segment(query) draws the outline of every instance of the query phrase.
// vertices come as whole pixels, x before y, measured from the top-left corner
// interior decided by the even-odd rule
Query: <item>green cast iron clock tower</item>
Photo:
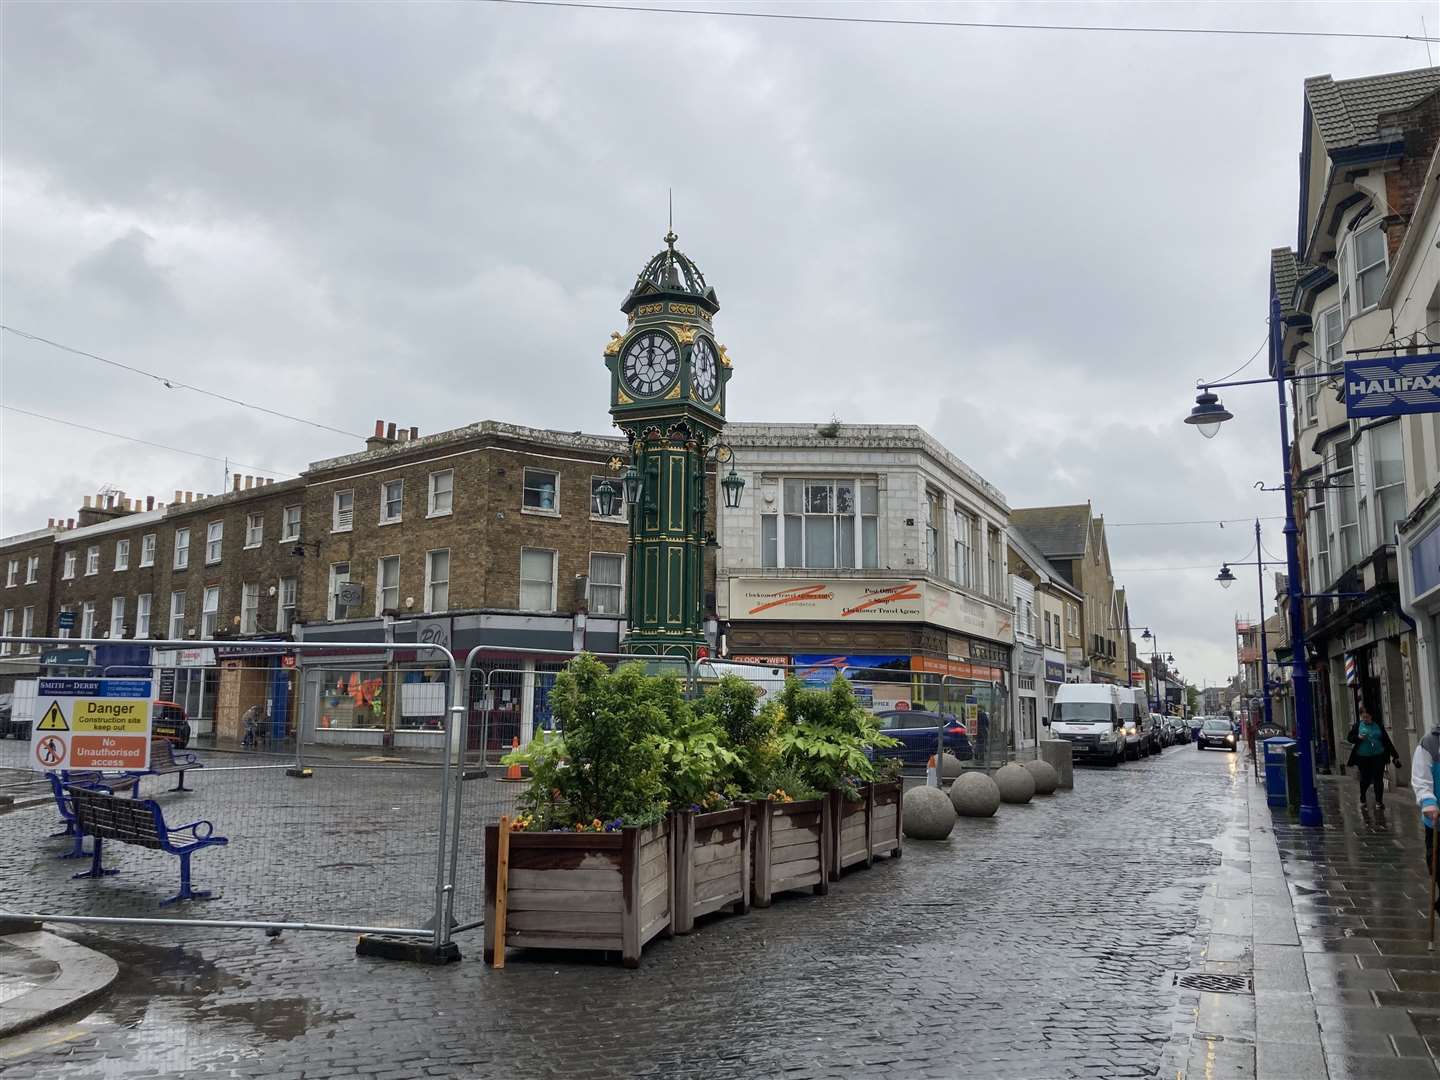
[[[703,562],[707,503],[705,477],[708,457],[729,460],[729,449],[717,441],[725,424],[725,395],[732,368],[724,347],[714,340],[712,321],[719,308],[717,296],[694,263],[676,248],[673,230],[664,237],[666,247],[646,264],[620,308],[629,321],[624,332],[613,332],[604,358],[611,375],[611,415],[629,442],[630,457],[623,481],[630,524],[627,566],[626,606],[629,628],[625,651],[639,655],[694,658],[705,643],[703,622]],[[739,480],[732,476],[726,489],[728,501],[732,487],[738,504]],[[612,464],[617,470],[627,464],[617,459]]]

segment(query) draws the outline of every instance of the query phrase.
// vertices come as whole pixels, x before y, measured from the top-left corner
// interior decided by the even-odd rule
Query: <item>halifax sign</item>
[[[1344,362],[1345,394],[1347,417],[1361,419],[1440,411],[1440,352],[1348,361]]]

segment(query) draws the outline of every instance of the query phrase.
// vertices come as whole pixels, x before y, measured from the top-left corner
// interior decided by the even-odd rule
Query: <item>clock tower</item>
[[[708,459],[729,460],[729,448],[718,440],[725,424],[725,395],[732,368],[724,347],[714,340],[712,321],[720,306],[714,289],[708,286],[698,267],[674,246],[677,238],[671,230],[664,238],[665,248],[646,264],[620,308],[627,317],[625,332],[613,332],[604,359],[611,374],[611,415],[629,442],[630,461],[612,461],[613,468],[625,468],[624,487],[630,525],[627,565],[626,607],[629,629],[624,650],[638,655],[694,658],[705,643],[703,623],[703,561],[707,504],[706,467]],[[738,504],[740,481],[733,475],[726,482],[727,501],[732,489]]]

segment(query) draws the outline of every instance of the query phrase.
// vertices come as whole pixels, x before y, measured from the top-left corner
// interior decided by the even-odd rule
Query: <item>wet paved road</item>
[[[1245,779],[1234,756],[1176,749],[1114,770],[1078,769],[1076,791],[1003,811],[990,822],[962,821],[944,845],[908,845],[905,859],[849,874],[824,899],[798,895],[742,919],[716,917],[691,936],[655,943],[637,972],[566,955],[513,953],[503,972],[482,967],[478,938],[461,938],[467,961],[439,970],[356,958],[348,936],[171,929],[64,931],[120,961],[123,973],[105,1007],[80,1023],[55,1026],[0,1046],[0,1068],[9,1080],[24,1078],[166,1076],[194,1070],[263,1077],[415,1077],[424,1075],[534,1078],[958,1076],[1027,1078],[1152,1076],[1169,1065],[1193,1018],[1172,978],[1195,961],[1197,920],[1207,888],[1213,895],[1223,834],[1246,820]],[[13,841],[28,811],[0,817],[0,876],[15,882]]]

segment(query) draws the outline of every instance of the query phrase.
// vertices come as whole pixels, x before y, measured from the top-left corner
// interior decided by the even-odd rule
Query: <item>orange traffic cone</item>
[[[512,763],[507,769],[505,777],[506,781],[520,781],[523,779],[520,763]],[[518,737],[512,737],[512,751],[518,751],[520,743]]]

